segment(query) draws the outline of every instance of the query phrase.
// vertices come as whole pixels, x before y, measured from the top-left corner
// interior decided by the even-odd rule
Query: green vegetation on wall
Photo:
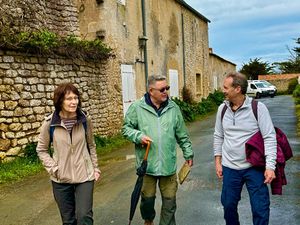
[[[108,58],[111,52],[111,48],[105,45],[102,41],[98,39],[91,41],[85,40],[81,40],[74,35],[70,35],[66,37],[59,36],[58,34],[45,30],[36,31],[28,32],[23,32],[15,33],[12,35],[4,29],[0,29],[0,48],[4,50],[12,50],[26,53],[30,53],[45,56],[58,55],[74,59],[76,58],[88,61],[95,61]]]

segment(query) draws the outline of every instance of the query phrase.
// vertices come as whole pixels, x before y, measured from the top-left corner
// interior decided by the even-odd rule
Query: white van
[[[268,87],[265,83],[257,81],[248,80],[248,82],[247,95],[252,97],[259,98],[265,96],[270,96],[272,99],[275,95],[275,91],[274,88],[270,87]]]
[[[268,87],[273,89],[276,95],[277,90],[276,86],[265,80],[250,80],[253,82],[262,82],[263,83]]]

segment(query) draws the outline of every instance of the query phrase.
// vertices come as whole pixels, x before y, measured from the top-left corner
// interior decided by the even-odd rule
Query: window
[[[214,90],[218,90],[218,77],[216,76],[212,77],[214,78],[213,82],[214,86]]]
[[[170,90],[170,94],[169,92],[170,97],[177,97],[178,99],[179,95],[178,80],[178,71],[176,70],[170,69],[169,72],[169,80]]]
[[[202,79],[202,75],[197,73],[196,76],[196,93],[201,95],[203,94],[203,90],[202,86],[203,82]]]
[[[123,5],[127,4],[126,3],[126,0],[117,0],[117,2]]]

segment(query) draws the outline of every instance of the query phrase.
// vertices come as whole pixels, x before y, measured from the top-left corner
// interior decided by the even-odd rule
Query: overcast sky
[[[236,64],[238,71],[241,67],[242,63],[248,63],[250,59],[261,58],[262,61],[272,63],[278,61],[285,61],[290,57],[290,53],[288,47],[291,49],[296,46],[295,39],[300,37],[300,0],[237,0],[184,0],[191,6],[211,21],[208,25],[209,27],[209,44],[214,53]]]

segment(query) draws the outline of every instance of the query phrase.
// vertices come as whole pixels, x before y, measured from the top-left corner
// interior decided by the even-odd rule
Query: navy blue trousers
[[[256,168],[252,167],[247,169],[241,170],[236,170],[228,168],[223,166],[223,183],[221,199],[222,204],[224,208],[224,218],[226,222],[226,225],[240,225],[239,221],[238,208],[238,202],[240,201],[242,189],[245,183],[249,194],[252,213],[253,223],[255,225],[268,225],[269,221],[270,205],[269,191],[267,186],[264,182],[264,170],[260,170]]]

